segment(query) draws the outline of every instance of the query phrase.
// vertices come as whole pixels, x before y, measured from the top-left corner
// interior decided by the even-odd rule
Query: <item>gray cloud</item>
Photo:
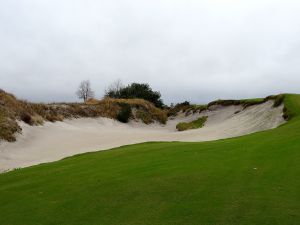
[[[0,2],[0,87],[15,94],[19,97],[35,101],[76,101],[75,90],[82,79],[89,78],[98,97],[102,96],[105,88],[113,81],[119,78],[125,83],[135,82],[149,82],[154,89],[160,90],[166,103],[188,100],[195,102],[205,102],[218,98],[244,98],[262,96],[283,92],[300,92],[300,1],[254,0],[250,1],[222,0],[154,0],[150,1],[126,0],[97,1],[89,0],[42,0],[5,0]]]

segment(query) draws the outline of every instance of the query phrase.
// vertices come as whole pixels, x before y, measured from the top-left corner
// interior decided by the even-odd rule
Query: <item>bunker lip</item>
[[[282,116],[284,106],[273,107],[274,101],[270,100],[264,103],[244,108],[240,105],[222,106],[212,107],[208,110],[186,116],[184,113],[180,113],[168,121],[166,125],[155,123],[148,125],[138,121],[130,121],[127,125],[114,120],[102,117],[96,118],[89,118],[71,119],[60,122],[53,123],[47,122],[42,126],[30,126],[22,122],[19,123],[24,132],[17,137],[17,141],[13,143],[3,142],[0,145],[0,172],[6,171],[16,168],[21,168],[43,163],[55,161],[81,153],[104,150],[124,145],[152,141],[206,141],[222,139],[240,136],[256,132],[275,128],[284,123],[285,121]],[[190,122],[202,116],[207,116],[208,118],[203,128],[180,132],[176,131],[176,125],[180,122]]]

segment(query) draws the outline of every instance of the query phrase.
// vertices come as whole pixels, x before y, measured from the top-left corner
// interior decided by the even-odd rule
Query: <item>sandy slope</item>
[[[0,143],[0,171],[29,166],[45,162],[55,161],[63,158],[69,156],[84,152],[102,150],[123,145],[151,141],[206,141],[239,136],[263,130],[275,128],[284,122],[282,115],[283,106],[272,108],[273,100],[260,105],[249,107],[243,111],[241,106],[230,106],[226,107],[214,106],[208,111],[193,114],[187,117],[183,114],[178,115],[177,117],[172,119],[164,126],[157,124],[147,125],[133,121],[127,124],[123,124],[107,118],[88,119],[90,118],[81,119],[67,120],[63,122],[50,123],[46,122],[44,126],[32,127],[22,123],[23,134],[18,137],[16,143]],[[208,119],[204,127],[200,129],[181,132],[177,132],[175,128],[177,123],[183,121],[191,121],[204,115],[208,115]],[[238,114],[236,112],[241,110]]]

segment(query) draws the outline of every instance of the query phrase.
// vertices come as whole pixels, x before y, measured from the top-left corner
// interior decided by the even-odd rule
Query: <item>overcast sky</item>
[[[76,101],[75,90],[82,79],[90,79],[97,97],[102,97],[106,87],[116,79],[121,79],[125,84],[133,82],[147,82],[156,90],[160,91],[166,103],[188,100],[197,103],[201,103],[220,98],[243,98],[263,96],[284,92],[300,93],[300,0],[293,0],[166,0],[0,0],[0,88],[13,93],[19,97],[33,101]]]

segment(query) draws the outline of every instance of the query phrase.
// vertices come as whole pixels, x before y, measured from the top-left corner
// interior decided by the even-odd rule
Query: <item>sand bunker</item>
[[[239,136],[259,131],[275,128],[284,123],[282,116],[283,106],[273,108],[273,101],[268,101],[262,104],[249,107],[243,110],[243,106],[213,106],[207,111],[186,116],[182,113],[175,117],[170,119],[166,125],[154,124],[148,125],[135,121],[125,124],[106,118],[99,118],[95,119],[87,118],[68,120],[61,122],[51,123],[47,122],[42,126],[31,127],[24,123],[20,123],[24,132],[19,135],[16,142],[10,143],[5,142],[0,144],[0,170],[1,172],[15,168],[25,167],[42,163],[54,161],[80,153],[103,150],[124,145],[150,141],[205,141],[221,139]],[[203,128],[181,132],[176,131],[176,125],[180,122],[188,122],[198,118],[201,116],[208,116],[208,120]]]

